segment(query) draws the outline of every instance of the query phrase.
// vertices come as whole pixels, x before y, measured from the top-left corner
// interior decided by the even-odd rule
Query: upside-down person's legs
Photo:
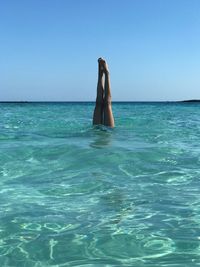
[[[103,124],[103,96],[104,92],[103,83],[103,70],[101,64],[101,59],[99,59],[98,62],[98,77],[97,88],[97,92],[96,103],[93,116],[93,125],[96,125]]]
[[[104,106],[104,124],[105,126],[114,127],[114,119],[112,111],[111,94],[110,78],[108,68],[106,62],[104,64],[105,82],[104,91],[105,89]]]

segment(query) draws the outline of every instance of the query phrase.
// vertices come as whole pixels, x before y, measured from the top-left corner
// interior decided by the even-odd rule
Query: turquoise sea
[[[0,266],[39,267],[53,266],[58,267],[62,266],[105,267],[113,266],[148,267],[191,267],[200,266],[200,105],[191,103],[113,103],[113,109],[116,125],[115,129],[92,128],[92,118],[94,103],[0,103]]]

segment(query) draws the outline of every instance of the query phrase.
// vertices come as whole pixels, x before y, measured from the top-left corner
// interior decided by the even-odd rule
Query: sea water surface
[[[116,126],[114,130],[103,128],[92,128],[93,103],[0,103],[0,266],[38,267],[53,266],[66,266],[101,267],[116,266],[145,267],[189,267],[200,266],[200,105],[189,103],[113,103]]]

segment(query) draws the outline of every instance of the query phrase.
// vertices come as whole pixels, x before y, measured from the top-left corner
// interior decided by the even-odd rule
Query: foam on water
[[[69,103],[55,104],[0,104],[0,221],[0,266],[82,266],[86,267],[98,266],[179,267],[194,267],[200,265],[200,203],[199,199],[200,191],[199,181],[200,173],[199,167],[200,111],[198,104],[152,103],[139,103],[113,104],[116,126],[113,131],[103,127],[92,128],[93,103],[75,104]]]

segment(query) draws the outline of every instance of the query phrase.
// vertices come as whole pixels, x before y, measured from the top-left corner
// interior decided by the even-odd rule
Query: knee
[[[111,100],[107,100],[105,101],[104,102],[104,106],[106,107],[110,107],[111,105]]]
[[[101,107],[103,103],[101,100],[96,100],[96,105],[97,107]]]

